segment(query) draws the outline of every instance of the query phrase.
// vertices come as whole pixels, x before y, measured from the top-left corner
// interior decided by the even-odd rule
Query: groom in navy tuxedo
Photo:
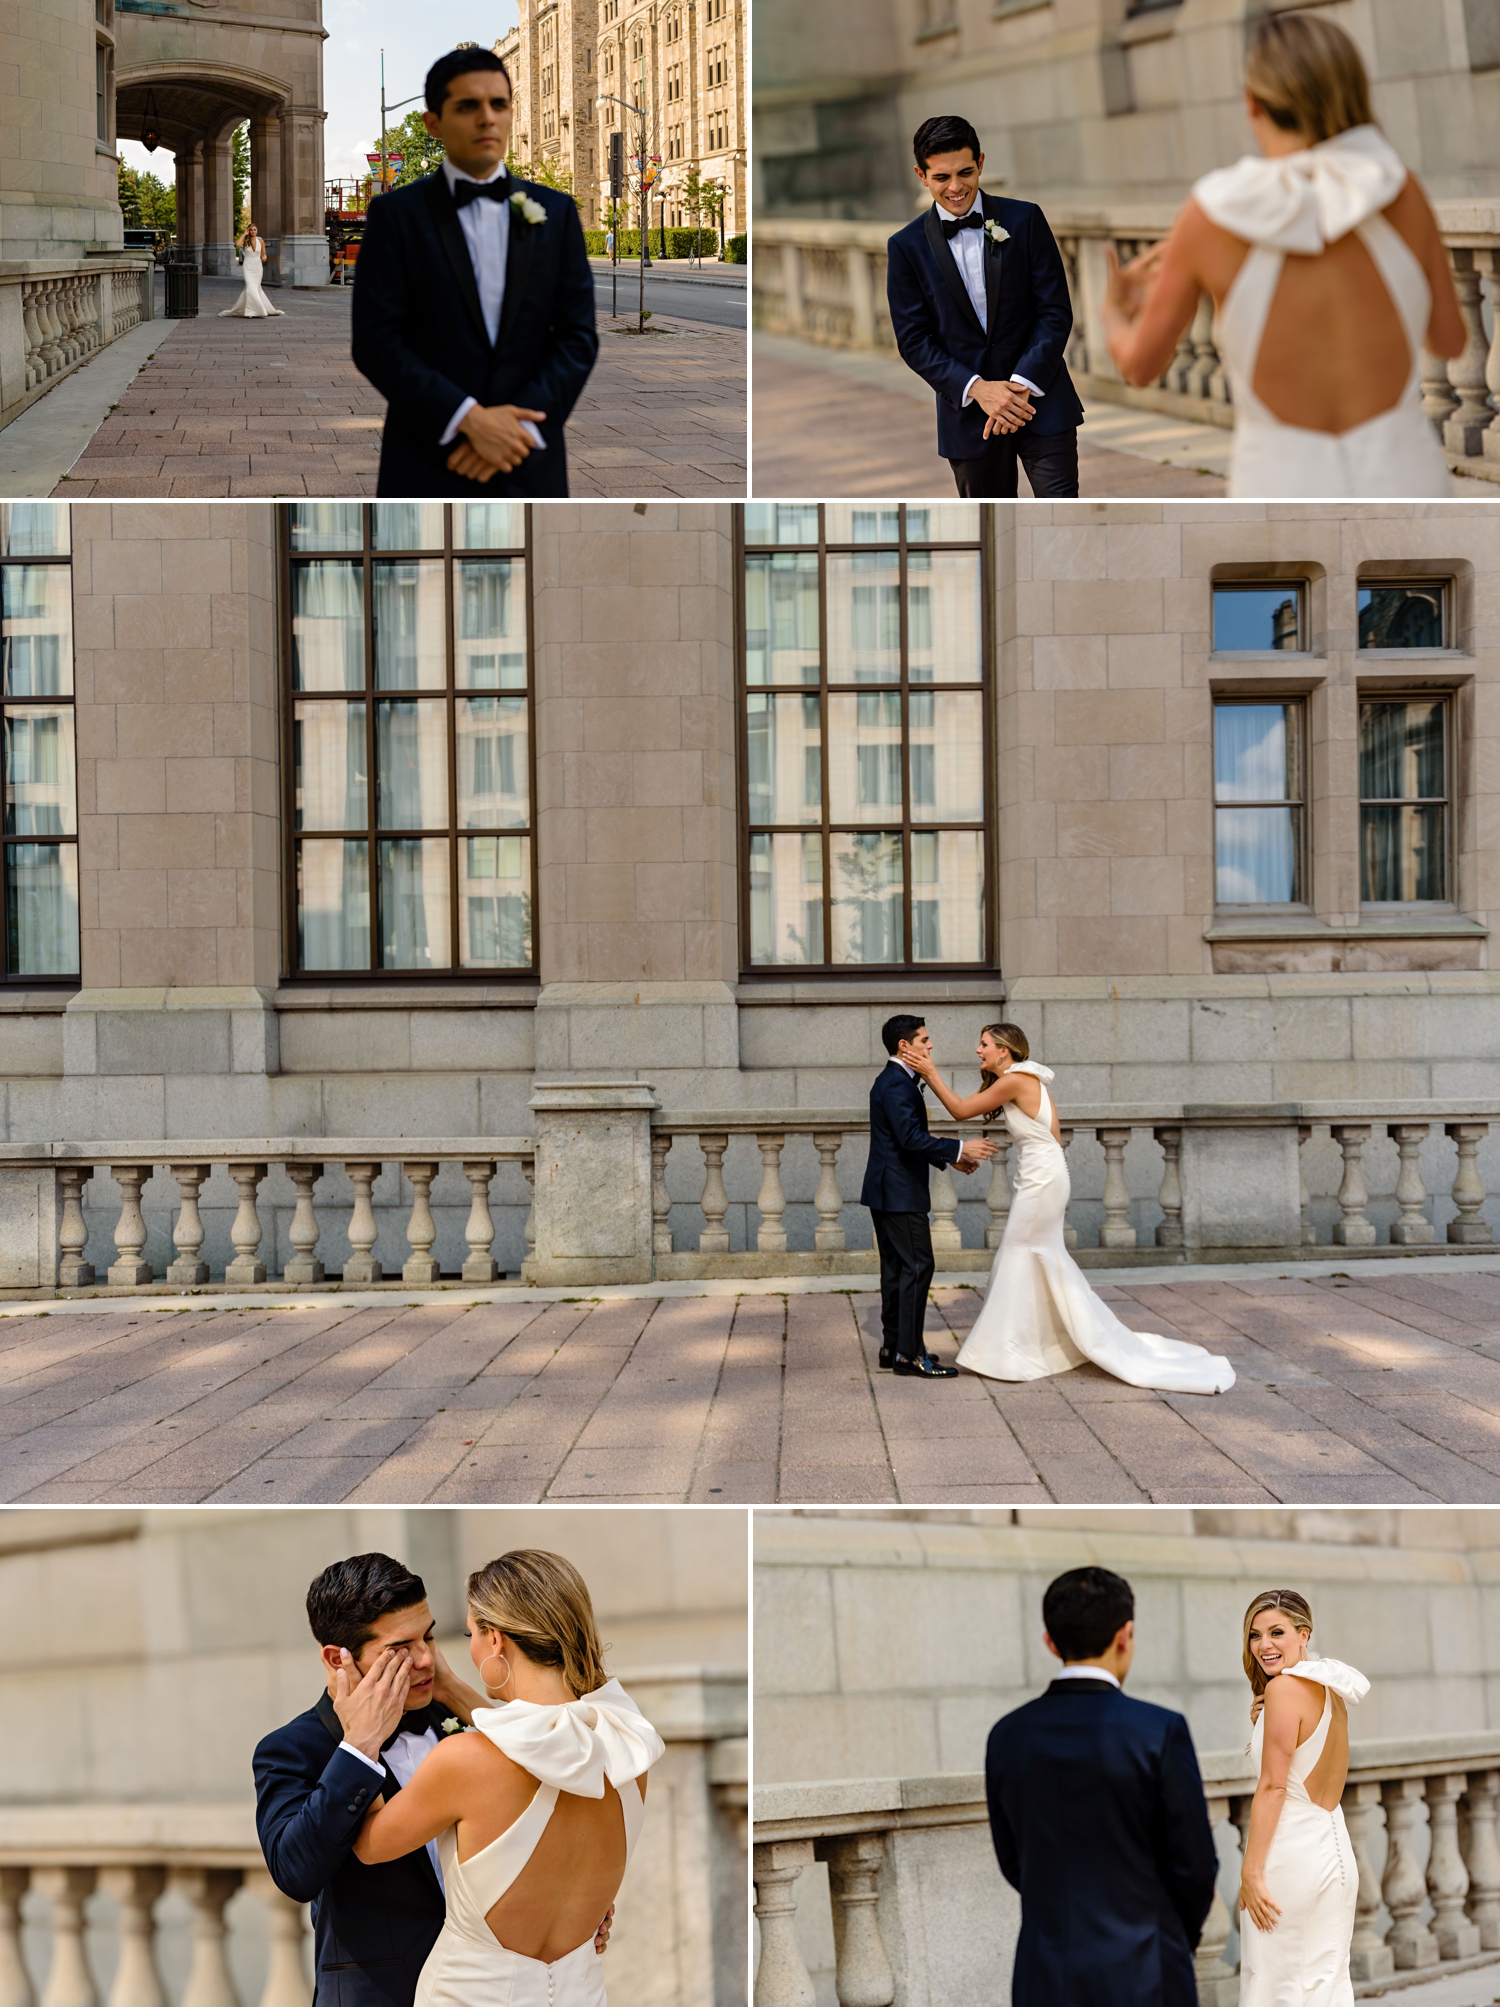
[[[424,125],[446,148],[437,172],[371,202],[356,268],[352,313],[352,360],[388,401],[377,491],[383,497],[562,497],[568,494],[564,426],[594,365],[598,348],[594,287],[578,211],[572,197],[509,174],[504,163],[513,115],[510,79],[498,55],[479,47],[454,51],[434,64],[426,76]]]
[[[942,116],[926,120],[914,136],[915,170],[934,205],[888,241],[887,288],[891,320],[901,358],[937,392],[938,452],[949,461],[960,496],[1001,499],[1018,495],[1018,460],[1038,498],[1078,495],[1077,429],[1085,414],[1063,359],[1073,320],[1063,260],[1044,216],[1036,204],[980,193],[984,157],[976,130],[962,117]]]
[[[1197,1761],[1186,1720],[1165,1708],[1127,1698],[1122,1689],[1134,1652],[1134,1593],[1124,1579],[1099,1566],[1072,1570],[1051,1583],[1042,1602],[1047,1647],[1063,1664],[1045,1693],[999,1720],[989,1735],[986,1758],[986,1787],[993,1840],[1002,1874],[1021,1895],[1021,1929],[1011,1986],[1014,2007],[1197,2007],[1193,1956],[1213,1899],[1218,1865]]]

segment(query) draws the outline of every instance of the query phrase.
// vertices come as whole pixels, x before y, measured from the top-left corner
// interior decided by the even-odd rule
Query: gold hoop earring
[[[479,1668],[479,1675],[488,1692],[492,1686],[500,1688],[510,1683],[512,1675],[508,1661],[501,1654],[491,1654],[482,1661]],[[484,1666],[496,1660],[505,1667],[504,1678],[492,1683],[484,1674]]]

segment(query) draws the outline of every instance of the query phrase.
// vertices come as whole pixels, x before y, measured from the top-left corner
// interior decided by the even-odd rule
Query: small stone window
[[[1216,903],[1221,907],[1305,904],[1304,712],[1300,701],[1281,698],[1216,701],[1214,712]]]
[[[1215,583],[1213,590],[1213,649],[1214,653],[1305,652],[1305,590],[1299,582],[1251,582],[1245,583]]]
[[[1448,898],[1449,753],[1449,702],[1445,696],[1367,699],[1361,702],[1359,735],[1361,900],[1368,904],[1447,902]]]
[[[1361,650],[1388,650],[1443,649],[1452,646],[1449,637],[1449,582],[1445,580],[1375,581],[1358,588],[1358,645]]]

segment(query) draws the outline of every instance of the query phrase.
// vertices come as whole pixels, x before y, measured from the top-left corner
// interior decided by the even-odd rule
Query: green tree
[[[251,164],[248,121],[235,128],[232,140],[232,173],[234,216],[234,233],[236,240],[244,229],[247,219],[248,197],[251,172]]]
[[[386,154],[401,154],[403,164],[393,177],[393,186],[403,186],[424,178],[435,170],[443,157],[443,145],[429,133],[423,124],[419,110],[413,108],[398,125],[386,128]],[[368,151],[379,154],[380,146],[378,137]]]
[[[711,179],[705,179],[701,184],[701,196],[704,212],[717,227],[719,234],[721,259],[724,251],[724,221],[727,193],[724,183]]]
[[[167,185],[150,173],[132,169],[122,159],[119,164],[118,196],[125,223],[131,227],[157,228],[171,231],[175,229],[175,186]]]
[[[506,165],[509,172],[531,182],[569,195],[573,194],[573,178],[570,172],[562,170],[551,157],[524,162],[513,152],[507,155]]]

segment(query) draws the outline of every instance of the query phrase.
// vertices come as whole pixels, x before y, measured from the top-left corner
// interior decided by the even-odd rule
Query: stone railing
[[[1138,389],[1122,383],[1105,341],[1101,313],[1105,293],[1105,246],[1112,243],[1123,263],[1167,235],[1174,210],[1161,204],[1104,211],[1063,202],[1045,205],[1067,269],[1075,317],[1067,361],[1082,394],[1226,426],[1233,422],[1228,381],[1214,342],[1212,303],[1207,297],[1158,383]],[[754,325],[835,347],[896,350],[886,300],[885,246],[897,224],[771,219],[757,221],[753,279]],[[1500,204],[1450,200],[1435,204],[1469,337],[1464,353],[1450,362],[1423,356],[1423,405],[1453,459],[1480,463],[1467,470],[1500,480],[1500,265]],[[1491,330],[1484,325],[1487,292]]]
[[[955,1999],[1006,2007],[1019,1915],[1018,1900],[997,1871],[989,1830],[981,1774],[767,1786],[754,1792],[753,1852],[760,1944],[754,2007],[813,2007],[819,1954],[830,1958],[840,2007],[935,2007]],[[1378,1982],[1397,1972],[1427,1970],[1435,1977],[1500,1950],[1500,1733],[1486,1731],[1353,1744],[1343,1806],[1360,1877],[1350,1970],[1357,1982]],[[1194,1960],[1201,2007],[1234,2007],[1240,1997],[1232,1911],[1255,1781],[1239,1752],[1201,1759],[1209,1813],[1220,1846],[1221,1883]],[[828,1907],[817,1889],[804,1913],[802,1876],[816,1862],[827,1864]]]
[[[79,364],[153,314],[152,265],[149,257],[124,257],[52,264],[37,261],[0,263],[0,426],[6,424]]]

